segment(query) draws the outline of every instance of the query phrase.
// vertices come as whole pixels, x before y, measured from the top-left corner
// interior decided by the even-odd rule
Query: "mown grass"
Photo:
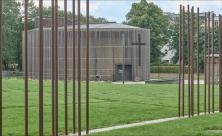
[[[174,84],[163,84],[159,85],[155,84],[143,85],[119,85],[105,82],[101,83],[91,82],[90,85],[90,129],[99,128],[116,125],[155,119],[177,116],[177,99],[178,85]],[[24,81],[20,79],[3,79],[3,132],[4,136],[20,136],[24,134]],[[29,83],[29,132],[31,136],[35,136],[38,135],[38,81],[30,80]],[[51,81],[44,81],[44,129],[46,135],[50,135],[51,127]],[[59,83],[59,132],[64,133],[64,84],[61,80]],[[72,132],[72,86],[70,80],[69,85],[69,90],[68,97],[69,101],[68,105],[69,111],[69,131]],[[82,88],[82,128],[85,129],[85,84],[83,81]],[[203,108],[203,86],[201,86],[201,111]],[[215,100],[218,101],[218,90],[215,85]],[[185,111],[187,108],[187,97],[185,100]],[[186,97],[187,95],[187,88],[186,90]],[[216,108],[218,107],[216,101]]]
[[[90,136],[221,136],[222,134],[222,126],[221,124],[222,116],[221,112],[220,114],[216,113],[216,114],[200,116],[201,117],[195,117],[188,119],[184,119],[157,124],[143,126],[131,128],[116,130],[108,132],[93,134]]]

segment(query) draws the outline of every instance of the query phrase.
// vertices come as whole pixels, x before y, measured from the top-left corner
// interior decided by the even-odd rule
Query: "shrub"
[[[150,72],[153,73],[178,73],[179,67],[178,65],[173,65],[171,66],[151,66]],[[188,72],[188,66],[185,66],[185,70],[184,68],[185,72]]]

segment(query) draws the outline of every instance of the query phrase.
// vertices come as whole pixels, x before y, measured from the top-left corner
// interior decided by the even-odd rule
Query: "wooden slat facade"
[[[106,81],[113,81],[117,80],[117,72],[117,66],[123,64],[123,57],[125,60],[125,65],[132,65],[132,81],[142,81],[150,78],[150,73],[150,29],[133,28],[129,27],[129,28],[123,27],[125,28],[90,28],[90,32],[89,59],[89,72],[90,80],[97,80],[95,75],[101,75],[101,80]],[[39,70],[38,69],[38,50],[39,47],[38,42],[38,29],[33,29],[28,32],[29,38],[28,42],[29,62],[28,70],[29,74],[29,78],[33,79],[37,79]],[[44,28],[44,79],[51,79],[51,28]],[[64,30],[61,26],[58,33],[58,42],[59,50],[58,48],[59,62],[59,79],[64,79]],[[83,81],[85,79],[86,57],[86,33],[85,28],[81,28],[81,58],[82,77]],[[72,28],[68,26],[68,79],[72,79]],[[138,46],[131,44],[137,42],[138,42],[138,34],[141,34],[141,42],[146,43],[146,45],[141,47],[141,66],[139,66],[138,61],[139,61],[138,54]],[[123,55],[123,51],[125,45],[125,57]],[[126,39],[123,39],[123,33]],[[126,46],[124,43],[126,41]],[[23,58],[24,61],[24,55]]]

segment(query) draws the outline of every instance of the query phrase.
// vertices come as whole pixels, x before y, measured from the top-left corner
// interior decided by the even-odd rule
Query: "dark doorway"
[[[123,65],[119,64],[121,65],[116,65],[115,77],[115,81],[122,81]],[[125,76],[125,81],[132,81],[132,65],[125,65],[125,75],[124,78]]]

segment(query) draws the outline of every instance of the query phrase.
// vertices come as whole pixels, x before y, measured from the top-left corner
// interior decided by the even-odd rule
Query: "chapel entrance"
[[[123,79],[124,78],[125,80],[126,81],[132,81],[132,65],[125,65],[124,69],[125,67],[125,73],[123,67],[123,65],[119,64],[121,65],[116,65],[116,69],[115,76],[116,74],[115,79],[117,81],[122,81]],[[123,78],[123,71],[124,72],[124,76]]]

